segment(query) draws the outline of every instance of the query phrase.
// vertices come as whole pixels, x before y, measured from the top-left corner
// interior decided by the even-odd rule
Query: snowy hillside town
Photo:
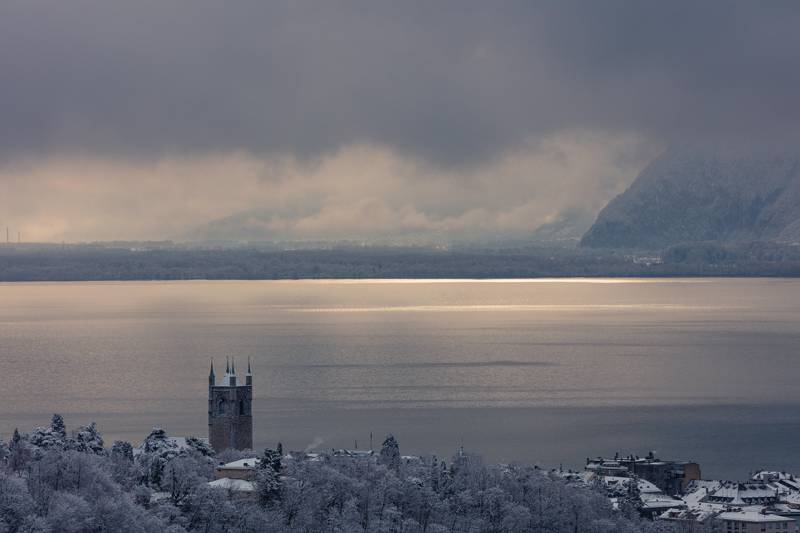
[[[655,532],[795,533],[800,512],[800,482],[792,473],[760,471],[741,481],[703,479],[700,463],[662,459],[653,454],[587,458],[583,470],[547,469],[525,464],[488,464],[478,455],[459,449],[450,457],[402,455],[397,438],[388,434],[377,449],[349,449],[323,449],[285,450],[279,442],[274,449],[253,450],[252,388],[254,379],[249,360],[243,382],[237,378],[234,360],[227,360],[223,377],[218,382],[212,362],[208,380],[208,437],[176,436],[157,426],[137,444],[118,440],[108,446],[94,422],[68,431],[62,415],[54,414],[49,426],[37,427],[26,433],[15,430],[7,443],[0,438],[0,532],[63,533],[122,531],[147,532],[338,532],[455,533],[546,532],[569,533]]]
[[[656,458],[652,452],[645,457],[630,456],[607,459],[587,460],[585,471],[579,474],[567,473],[567,477],[602,484],[614,506],[634,504],[642,515],[654,520],[678,523],[686,530],[693,531],[703,525],[716,523],[724,527],[723,531],[798,531],[797,520],[800,515],[800,480],[789,472],[757,471],[749,479],[737,481],[700,479],[700,465],[692,462],[665,461]]]
[[[584,470],[547,469],[521,464],[486,464],[480,456],[459,449],[451,458],[402,455],[398,440],[389,434],[377,450],[338,449],[287,451],[281,445],[261,451],[228,449],[217,452],[205,438],[170,436],[163,428],[155,428],[138,444],[117,441],[108,446],[94,423],[68,431],[61,415],[54,415],[49,426],[35,428],[26,434],[16,431],[8,442],[0,442],[0,531],[19,532],[166,531],[173,533],[190,531],[359,532],[624,532],[796,532],[800,506],[800,480],[790,473],[758,471],[749,479],[735,481],[701,479],[699,464],[631,455],[587,460]]]

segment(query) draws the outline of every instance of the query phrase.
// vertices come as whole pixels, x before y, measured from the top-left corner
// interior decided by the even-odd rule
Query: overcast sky
[[[800,2],[646,1],[397,2],[158,0],[3,0],[0,7],[0,221],[31,240],[156,239],[204,235],[208,224],[252,237],[326,239],[430,235],[443,238],[477,235],[523,236],[568,208],[596,211],[625,188],[646,163],[671,143],[796,141],[800,122]]]

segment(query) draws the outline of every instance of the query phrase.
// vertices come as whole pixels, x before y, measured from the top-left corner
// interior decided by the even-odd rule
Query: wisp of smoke
[[[312,442],[305,447],[304,452],[308,453],[309,452],[315,449],[316,449],[323,444],[324,440],[324,439],[318,436],[314,438]]]

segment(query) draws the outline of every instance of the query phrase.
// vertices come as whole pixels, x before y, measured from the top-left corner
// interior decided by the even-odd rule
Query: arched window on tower
[[[245,413],[245,409],[244,400],[239,400],[239,415],[244,415]]]
[[[217,413],[221,415],[225,413],[225,402],[223,398],[219,398],[217,402]]]

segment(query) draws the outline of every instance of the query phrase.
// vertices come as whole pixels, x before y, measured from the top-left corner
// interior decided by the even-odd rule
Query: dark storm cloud
[[[674,1],[532,2],[263,2],[175,1],[5,0],[0,8],[0,146],[7,152],[79,152],[154,156],[171,152],[248,151],[314,156],[356,143],[375,143],[409,155],[448,164],[468,164],[512,148],[529,139],[571,128],[630,131],[667,142],[692,136],[780,137],[794,133],[800,118],[797,96],[800,83],[800,7],[797,2]]]

